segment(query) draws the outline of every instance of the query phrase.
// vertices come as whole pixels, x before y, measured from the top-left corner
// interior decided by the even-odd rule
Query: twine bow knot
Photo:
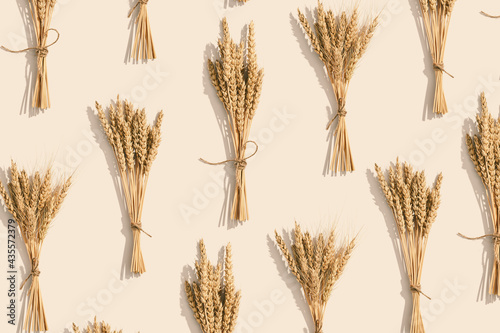
[[[142,228],[142,222],[140,221],[136,222],[131,222],[131,228],[134,229],[138,230],[138,231],[142,232],[148,236],[151,237],[153,237],[143,229]]]
[[[245,151],[248,143],[251,143],[255,145],[255,151],[250,155],[246,157],[233,159],[230,159],[215,163],[209,162],[202,158],[200,158],[200,161],[207,164],[212,165],[220,165],[229,162],[234,162],[235,167],[236,171],[236,182],[239,190],[242,186],[242,179],[241,175],[242,171],[244,171],[247,165],[247,160],[255,155],[258,151],[258,144],[254,141],[249,140],[245,143],[243,147],[243,151]]]
[[[410,289],[412,293],[416,293],[420,294],[424,296],[430,300],[432,299],[424,293],[423,293],[421,289],[421,285],[420,284],[414,285],[415,284],[410,284]]]
[[[452,75],[444,69],[444,63],[438,63],[434,62],[433,65],[434,70],[436,71],[440,71],[445,73],[451,77],[452,78],[454,78],[454,76]]]
[[[31,271],[30,273],[25,279],[21,285],[20,288],[22,290],[27,281],[32,277],[38,277],[40,274],[39,266],[39,262],[38,258],[33,258],[32,261],[31,267]]]

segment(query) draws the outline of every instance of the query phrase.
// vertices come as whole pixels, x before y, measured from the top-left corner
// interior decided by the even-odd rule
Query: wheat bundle
[[[500,295],[500,209],[500,123],[498,119],[494,119],[489,112],[486,99],[483,92],[481,95],[481,111],[476,117],[478,133],[472,136],[468,134],[466,136],[466,143],[470,157],[474,165],[476,171],[480,177],[485,189],[493,229],[493,233],[479,237],[471,238],[460,235],[465,238],[474,239],[489,237],[493,238],[494,256],[494,260],[489,289],[489,293],[495,295]]]
[[[309,38],[313,48],[323,62],[334,92],[337,104],[337,114],[329,122],[326,128],[328,131],[333,123],[337,118],[337,126],[334,132],[335,141],[332,147],[332,157],[330,165],[330,171],[338,172],[355,171],[346,125],[346,100],[349,84],[357,64],[365,52],[378,24],[377,18],[360,22],[359,12],[356,6],[350,15],[344,11],[337,17],[332,10],[325,10],[322,3],[318,2],[315,19],[313,24],[314,30],[302,12],[298,10],[299,20],[305,32]]]
[[[225,253],[224,268],[220,262],[214,267],[207,258],[206,249],[202,239],[199,244],[200,250],[200,260],[195,263],[197,281],[190,283],[185,280],[185,290],[190,308],[191,308],[197,321],[200,325],[202,332],[207,333],[232,333],[236,326],[241,296],[241,292],[235,289],[233,272],[231,244],[227,244]]]
[[[325,236],[322,232],[314,240],[309,232],[302,233],[300,226],[296,222],[295,227],[291,254],[288,248],[282,237],[275,230],[275,239],[291,271],[301,285],[312,316],[315,327],[315,333],[323,333],[323,322],[327,303],[335,285],[341,276],[355,247],[356,239],[342,241],[338,245],[337,236],[335,231],[332,227]]]
[[[433,62],[433,67],[435,74],[435,89],[433,110],[435,114],[446,114],[448,110],[443,87],[443,72],[454,78],[444,68],[444,55],[451,15],[456,0],[419,0],[423,22]]]
[[[398,160],[395,168],[389,167],[389,181],[388,183],[381,169],[377,164],[375,167],[380,185],[394,216],[400,241],[400,247],[409,280],[413,303],[411,325],[411,333],[425,333],[420,306],[420,295],[423,294],[420,283],[422,274],[424,257],[430,230],[436,218],[441,199],[440,192],[442,181],[442,174],[438,175],[434,188],[427,187],[424,171],[418,172],[413,172],[413,168],[406,162],[403,166]]]
[[[30,272],[21,285],[21,290],[31,277],[31,284],[27,294],[28,302],[24,322],[24,330],[31,332],[47,331],[48,327],[39,282],[40,271],[39,266],[42,246],[51,223],[59,211],[70,187],[72,179],[71,177],[54,181],[50,168],[44,172],[37,171],[31,176],[24,170],[19,170],[16,163],[12,162],[10,172],[10,180],[6,189],[0,180],[0,193],[8,210],[13,216],[19,227],[20,233],[25,244],[28,256],[31,263],[31,268]]]
[[[13,51],[3,46],[1,47],[5,50],[14,53],[19,53],[31,50],[35,50],[37,54],[37,73],[35,81],[35,86],[32,104],[32,108],[46,109],[50,108],[50,101],[48,85],[48,75],[47,62],[46,58],[48,54],[48,48],[56,43],[59,38],[59,32],[55,29],[50,28],[53,13],[56,2],[56,0],[28,0],[29,8],[33,23],[37,45],[36,47],[31,47],[17,51]],[[53,31],[57,33],[57,37],[55,41],[47,45],[47,40],[49,31]]]
[[[201,159],[205,163],[216,165],[234,161],[236,172],[236,187],[233,198],[231,218],[237,221],[245,221],[249,219],[246,190],[245,169],[249,158],[256,154],[258,147],[254,141],[249,141],[250,129],[261,95],[264,71],[258,68],[255,41],[254,25],[251,21],[248,30],[247,50],[245,55],[245,45],[244,41],[238,45],[233,41],[229,33],[229,28],[225,17],[222,22],[223,28],[223,38],[218,41],[220,60],[208,60],[208,68],[211,80],[219,98],[223,104],[226,112],[235,155],[234,159],[216,163],[211,163]],[[255,145],[255,150],[250,156],[244,156],[249,142]]]
[[[112,103],[109,108],[109,120],[101,106],[96,101],[96,107],[101,124],[112,147],[117,161],[123,193],[128,210],[133,236],[133,246],[131,268],[131,272],[141,274],[146,271],[140,243],[141,231],[147,234],[142,228],[142,223],[141,219],[146,189],[152,164],[156,157],[161,140],[161,126],[163,118],[163,111],[159,113],[153,126],[147,124],[146,109],[138,110],[129,101],[121,102],[118,97],[115,108]]]
[[[130,18],[134,11],[138,9],[138,13],[135,22],[135,35],[133,44],[130,56],[135,60],[143,60],[156,59],[156,54],[153,42],[147,7],[148,0],[138,0],[134,6],[130,11],[128,17]]]

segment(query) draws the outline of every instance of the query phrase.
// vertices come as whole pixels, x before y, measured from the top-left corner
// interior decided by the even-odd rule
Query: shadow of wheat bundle
[[[290,270],[295,276],[297,280],[301,285],[312,316],[315,327],[315,333],[323,333],[323,323],[326,306],[335,285],[341,276],[354,249],[356,242],[356,238],[350,240],[344,240],[338,244],[337,236],[333,227],[325,235],[321,233],[314,239],[308,231],[302,233],[300,226],[296,222],[295,226],[291,254],[283,238],[275,231],[275,239],[287,263]]]
[[[28,301],[25,311],[24,330],[30,332],[48,331],[48,327],[39,284],[40,268],[40,257],[42,246],[51,223],[59,211],[70,187],[72,181],[71,177],[54,181],[52,173],[50,169],[44,172],[37,171],[31,176],[24,170],[19,170],[16,163],[12,162],[10,172],[10,180],[6,189],[0,181],[0,193],[8,210],[13,216],[18,225],[20,233],[25,244],[28,256],[31,263],[31,268],[30,272],[21,285],[21,289],[32,279],[27,295]]]
[[[156,59],[156,54],[153,42],[147,7],[148,0],[137,0],[137,1],[130,11],[128,17],[130,18],[135,11],[138,11],[134,26],[135,28],[135,36],[130,55],[131,58],[135,60],[143,60]]]
[[[257,144],[249,139],[251,125],[260,99],[264,74],[263,69],[258,69],[256,50],[254,25],[251,21],[248,30],[248,36],[247,49],[245,54],[245,43],[236,44],[231,38],[225,17],[222,22],[223,30],[223,37],[218,42],[220,60],[208,60],[208,68],[211,80],[219,98],[223,104],[226,112],[235,155],[233,159],[217,163],[209,163],[202,159],[206,163],[215,165],[234,161],[236,172],[236,187],[233,198],[231,218],[237,221],[245,221],[249,218],[246,191],[245,170],[247,159],[253,156],[257,150]],[[254,153],[249,156],[244,156],[248,143],[252,143],[255,147]]]
[[[347,114],[346,105],[346,97],[350,81],[358,62],[364,54],[377,26],[377,19],[370,19],[360,20],[358,8],[354,8],[350,14],[345,11],[336,16],[332,10],[325,10],[322,3],[319,1],[313,25],[314,31],[302,12],[298,10],[299,20],[315,51],[323,62],[334,92],[337,104],[337,114],[330,121],[327,126],[327,131],[336,119],[337,126],[333,134],[335,139],[332,149],[332,157],[329,170],[336,172],[355,171],[347,130],[345,118]]]
[[[236,326],[241,296],[241,292],[235,289],[233,272],[231,244],[226,245],[226,253],[224,261],[224,268],[220,262],[214,267],[208,259],[205,246],[202,239],[199,244],[200,252],[200,260],[195,263],[197,281],[189,282],[185,280],[185,290],[188,302],[203,333],[232,333]]]
[[[426,33],[430,52],[432,57],[435,76],[435,89],[433,111],[436,114],[446,114],[448,110],[443,87],[443,72],[453,78],[453,76],[446,71],[444,65],[444,57],[445,47],[447,39],[452,10],[453,10],[456,0],[416,0],[419,1],[424,28]]]
[[[115,155],[120,176],[123,193],[128,210],[133,236],[133,248],[131,266],[131,272],[140,274],[146,271],[140,243],[141,231],[147,234],[142,228],[142,223],[141,219],[146,189],[152,164],[156,157],[161,140],[161,127],[163,116],[162,110],[157,116],[156,123],[152,126],[147,124],[146,109],[138,110],[129,101],[121,102],[118,97],[115,107],[112,103],[109,107],[109,117],[107,117],[102,107],[96,101],[96,107],[101,124],[112,147]]]
[[[421,279],[425,252],[431,227],[435,221],[440,203],[440,190],[442,182],[442,174],[438,174],[434,189],[427,186],[424,171],[414,172],[412,167],[407,163],[401,164],[398,159],[395,168],[389,167],[389,182],[385,177],[381,169],[377,164],[375,167],[380,185],[395,219],[397,232],[400,239],[400,247],[409,280],[413,306],[410,333],[425,333],[420,306],[420,294],[426,296],[422,291],[420,283]]]
[[[485,188],[488,205],[493,229],[493,233],[485,236],[475,238],[473,239],[488,237],[493,238],[494,256],[494,261],[490,281],[489,294],[500,295],[500,121],[493,118],[489,112],[484,92],[481,95],[481,111],[476,117],[478,133],[472,136],[468,134],[466,136],[466,143],[470,157],[474,165],[476,171],[480,177]]]

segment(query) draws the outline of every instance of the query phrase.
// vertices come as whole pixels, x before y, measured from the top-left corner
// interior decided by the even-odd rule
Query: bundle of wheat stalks
[[[56,2],[56,0],[29,0],[29,7],[34,27],[37,46],[35,47],[31,47],[18,51],[14,51],[2,46],[4,50],[14,53],[24,52],[30,50],[36,50],[37,56],[37,74],[35,82],[35,89],[32,104],[33,108],[45,109],[50,108],[50,100],[48,86],[48,74],[46,57],[48,53],[48,47],[49,47],[56,43],[59,38],[59,33],[54,29],[50,28],[53,13]],[[57,39],[50,44],[47,44],[48,31],[54,30],[57,34]]]
[[[143,60],[156,59],[156,54],[153,42],[147,8],[148,0],[138,0],[134,6],[130,11],[128,16],[129,18],[138,7],[139,12],[135,21],[135,36],[133,45],[130,56],[135,60]]]
[[[11,162],[10,181],[7,186],[8,192],[0,180],[0,193],[8,210],[13,216],[19,227],[20,233],[25,244],[31,264],[31,271],[19,288],[22,288],[31,277],[31,284],[27,295],[28,301],[24,323],[24,330],[31,332],[47,331],[48,329],[39,283],[39,264],[42,245],[52,221],[58,213],[70,187],[72,178],[61,179],[54,181],[50,168],[44,172],[37,171],[30,177],[25,169],[19,170],[15,162]]]
[[[229,28],[225,17],[222,22],[223,28],[223,38],[218,40],[218,46],[221,59],[213,61],[208,58],[208,68],[211,80],[219,98],[222,102],[226,111],[235,155],[234,159],[218,163],[209,163],[202,159],[202,161],[214,165],[230,162],[234,162],[236,171],[236,188],[234,192],[231,219],[238,221],[245,221],[249,218],[246,191],[245,168],[247,164],[246,160],[257,152],[257,144],[249,139],[251,125],[260,99],[264,72],[258,68],[255,47],[254,23],[249,23],[247,49],[246,54],[244,41],[238,45],[233,41],[229,33]],[[245,156],[246,149],[249,142],[255,145],[255,152],[249,156]]]
[[[494,251],[495,257],[492,272],[489,290],[490,294],[500,295],[500,192],[500,124],[499,120],[492,117],[488,110],[486,99],[483,92],[481,96],[482,111],[476,117],[477,121],[478,133],[471,137],[468,133],[466,139],[466,143],[470,157],[478,174],[481,178],[483,184],[485,189],[494,233],[477,238],[492,237],[494,241]]]
[[[413,303],[411,326],[411,333],[425,333],[420,308],[420,294],[423,294],[420,284],[425,252],[430,230],[435,221],[440,203],[440,190],[442,182],[442,174],[438,175],[434,188],[427,187],[424,171],[414,172],[412,167],[407,163],[401,164],[398,159],[395,168],[389,167],[389,181],[388,183],[381,169],[377,164],[375,167],[380,185],[395,219],[400,240],[401,253],[404,259],[409,280]]]
[[[117,331],[115,330],[111,330],[110,325],[103,321],[99,323],[97,321],[95,316],[94,319],[93,325],[88,324],[87,327],[82,330],[75,324],[73,322],[73,333],[122,333],[122,330]]]
[[[349,241],[344,239],[340,244],[337,244],[337,236],[335,231],[332,227],[325,237],[321,232],[314,240],[309,232],[302,233],[300,227],[296,222],[292,247],[292,254],[288,249],[282,237],[275,231],[275,235],[276,241],[284,256],[292,273],[296,276],[297,280],[301,285],[313,319],[316,333],[323,333],[323,322],[326,306],[332,292],[334,286],[342,274],[356,244],[356,237]]]
[[[141,231],[147,234],[142,228],[142,223],[141,219],[145,193],[152,164],[156,157],[161,140],[161,127],[163,116],[162,110],[157,116],[156,123],[152,126],[147,124],[147,118],[145,110],[134,109],[133,104],[127,101],[123,102],[117,98],[116,108],[112,103],[109,107],[109,120],[101,106],[96,101],[96,107],[101,124],[114,151],[118,166],[124,196],[128,209],[134,241],[131,266],[131,272],[140,274],[146,271],[140,244]]]
[[[433,111],[437,114],[446,114],[448,110],[443,88],[443,71],[452,77],[454,77],[445,71],[444,66],[444,55],[451,15],[456,0],[418,0],[420,4],[421,12],[429,46],[433,62],[433,66],[435,74],[435,90]]]
[[[241,292],[235,290],[232,261],[231,244],[226,245],[224,268],[220,262],[214,267],[207,258],[206,249],[202,239],[199,244],[200,250],[200,260],[195,263],[197,281],[190,283],[185,280],[185,290],[188,302],[203,333],[230,333],[234,331],[237,320],[241,296]]]
[[[357,7],[349,14],[344,11],[337,18],[331,10],[325,11],[322,3],[318,2],[313,31],[308,21],[302,12],[298,10],[299,19],[315,51],[323,62],[334,92],[337,103],[337,115],[330,120],[327,126],[327,131],[337,118],[337,126],[334,133],[335,141],[333,147],[330,170],[336,172],[355,171],[346,125],[345,117],[347,113],[346,108],[346,97],[350,81],[358,62],[365,52],[377,26],[378,22],[376,18],[370,20],[366,19],[360,24],[358,8]]]

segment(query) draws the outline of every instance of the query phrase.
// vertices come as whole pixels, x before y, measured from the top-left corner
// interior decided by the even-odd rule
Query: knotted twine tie
[[[451,77],[452,78],[454,78],[454,76],[452,75],[444,69],[444,64],[442,63],[438,63],[434,62],[433,65],[434,70],[437,71],[439,70],[440,71],[445,73]]]
[[[25,279],[21,285],[20,288],[22,290],[25,284],[29,279],[31,277],[38,277],[40,274],[40,272],[38,268],[39,264],[39,262],[38,258],[33,258],[32,261],[31,271],[30,273]]]
[[[60,37],[60,34],[57,29],[51,28],[49,29],[48,29],[45,35],[45,39],[48,35],[49,30],[50,31],[54,31],[57,33],[57,37],[55,41],[48,45],[44,46],[29,47],[21,50],[12,50],[4,46],[0,47],[1,48],[6,51],[12,53],[20,53],[25,52],[31,50],[36,50],[36,51],[38,58],[42,59],[46,57],[47,56],[49,51],[48,48],[52,46],[57,43]],[[39,72],[41,70],[40,63],[38,63],[38,68]]]
[[[134,6],[130,11],[128,15],[129,19],[130,17],[135,10],[135,9],[139,7],[139,8],[142,7],[143,5],[147,5],[148,4],[148,0],[138,0]],[[140,7],[139,6],[140,4]]]
[[[423,293],[421,289],[421,285],[420,284],[416,285],[410,284],[410,289],[412,293],[416,293],[420,294],[424,296],[430,300],[432,299],[424,293]]]
[[[138,232],[142,232],[148,236],[152,238],[152,236],[144,230],[142,228],[142,222],[140,221],[138,222],[131,222],[131,227],[132,229],[136,229],[140,231]]]
[[[345,103],[343,99],[344,98],[339,98],[338,101],[338,109],[337,113],[329,122],[326,128],[327,131],[337,117],[345,117],[347,113],[346,109],[345,108]]]
[[[238,188],[239,189],[240,189],[242,185],[241,181],[240,172],[237,171],[242,171],[246,168],[247,164],[247,160],[255,155],[258,151],[258,144],[254,141],[249,140],[245,143],[243,147],[244,151],[246,151],[246,147],[248,143],[253,143],[255,146],[255,151],[250,155],[246,157],[239,159],[240,158],[234,159],[230,159],[223,161],[215,163],[209,162],[202,158],[200,158],[200,161],[207,164],[212,165],[220,165],[229,162],[234,162],[235,167],[237,172],[236,173],[236,181]]]
[[[476,240],[485,238],[490,237],[492,237],[494,241],[494,245],[500,247],[500,233],[487,234],[482,236],[476,237],[468,237],[460,233],[458,233],[459,236],[466,239],[471,240]],[[498,251],[495,251],[495,260],[496,262],[500,262],[500,259]]]

